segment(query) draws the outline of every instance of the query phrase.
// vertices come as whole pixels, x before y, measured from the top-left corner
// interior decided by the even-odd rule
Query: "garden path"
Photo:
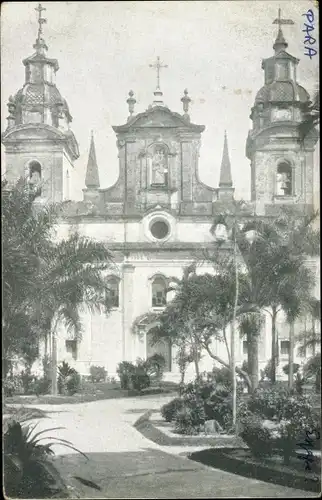
[[[242,477],[219,470],[213,469],[180,456],[187,449],[182,447],[162,447],[145,438],[133,426],[134,422],[149,409],[160,409],[161,405],[170,400],[172,396],[147,396],[143,397],[105,400],[71,405],[37,405],[38,409],[44,410],[49,418],[40,419],[37,427],[38,431],[49,428],[62,426],[66,428],[53,431],[49,435],[66,439],[89,456],[90,461],[75,453],[58,445],[54,447],[57,456],[56,463],[64,475],[69,478],[69,483],[75,486],[78,497],[85,498],[197,498],[234,497],[238,498],[253,497],[314,497],[313,493],[306,492]],[[81,486],[70,477],[77,474],[98,483],[102,490],[98,491]]]

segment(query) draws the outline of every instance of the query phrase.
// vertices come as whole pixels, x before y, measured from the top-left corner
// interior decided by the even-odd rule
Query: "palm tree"
[[[305,357],[310,350],[312,354],[308,359],[304,367],[304,374],[308,377],[315,377],[315,384],[316,392],[320,393],[321,377],[321,359],[320,355],[321,337],[321,330],[320,325],[321,317],[320,300],[316,299],[311,302],[311,307],[308,314],[311,316],[312,326],[310,329],[300,332],[296,338],[298,345],[298,354]]]
[[[319,250],[319,232],[311,227],[317,216],[317,212],[305,217],[296,217],[284,209],[275,219],[261,218],[250,219],[243,228],[243,232],[255,231],[257,237],[251,249],[245,240],[239,240],[239,247],[247,266],[251,278],[252,294],[252,300],[256,301],[259,307],[271,315],[272,323],[271,335],[272,347],[272,382],[275,383],[276,379],[277,345],[277,335],[276,324],[278,313],[283,310],[286,314],[291,325],[299,317],[312,297],[312,290],[314,283],[314,277],[311,271],[306,266],[307,255],[316,255]]]
[[[19,181],[4,198],[5,207],[2,215],[4,247],[4,289],[6,297],[4,303],[4,343],[6,347],[5,353],[7,357],[14,353],[27,355],[28,342],[35,346],[45,333],[49,331],[52,347],[52,392],[57,393],[57,330],[62,325],[77,337],[81,335],[82,327],[80,319],[80,310],[87,308],[93,311],[109,311],[108,292],[108,285],[102,273],[112,267],[112,255],[104,244],[93,241],[76,233],[60,241],[54,239],[53,234],[65,204],[47,206],[35,209],[33,205],[34,197],[23,181]],[[27,337],[30,331],[34,332],[33,337]]]

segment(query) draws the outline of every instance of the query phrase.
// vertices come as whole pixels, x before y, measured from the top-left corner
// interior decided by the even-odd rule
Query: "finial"
[[[282,50],[287,48],[288,45],[284,38],[283,33],[281,27],[283,25],[291,25],[295,23],[290,19],[282,19],[281,16],[281,10],[279,7],[278,12],[278,18],[273,21],[273,24],[278,24],[279,27],[277,37],[273,46],[275,53],[277,53]]]
[[[189,119],[189,113],[188,115],[189,109],[189,105],[191,101],[190,97],[188,95],[188,91],[186,88],[184,91],[184,95],[181,99],[181,101],[183,104],[184,117],[187,119]]]
[[[94,137],[94,133],[92,129],[91,131],[91,139],[95,138]]]
[[[13,127],[15,125],[16,115],[16,105],[12,96],[10,96],[9,99],[7,106],[8,108],[9,116],[7,117],[8,127],[9,128]]]
[[[33,47],[37,50],[38,53],[43,53],[43,50],[48,50],[48,48],[43,38],[42,39],[43,30],[42,25],[47,23],[47,19],[43,18],[42,16],[42,12],[46,10],[40,3],[35,9],[38,13],[38,31],[37,38],[36,42]]]
[[[126,101],[129,107],[129,111],[130,115],[129,118],[131,118],[134,112],[134,106],[136,102],[136,99],[134,98],[134,94],[133,90],[130,90],[129,93],[129,97]]]

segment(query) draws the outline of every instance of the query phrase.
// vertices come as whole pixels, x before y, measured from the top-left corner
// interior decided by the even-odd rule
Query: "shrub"
[[[282,415],[283,409],[285,402],[290,395],[289,389],[278,385],[273,386],[265,389],[259,388],[252,394],[248,401],[248,408],[251,412],[260,416],[264,419],[270,419],[268,420],[278,419]]]
[[[161,410],[161,414],[164,419],[168,422],[169,422],[173,421],[175,417],[177,412],[183,408],[184,404],[184,402],[182,398],[175,398],[168,403],[162,406]]]
[[[293,363],[293,375],[296,375],[298,373],[300,366],[299,364],[295,363]],[[284,373],[284,374],[288,375],[289,371],[289,363],[285,365],[284,365],[282,369]]]
[[[193,405],[191,400],[190,402],[185,401],[182,408],[176,412],[175,417],[175,432],[182,434],[198,434],[200,431],[206,420],[203,402],[200,400],[196,400]]]
[[[302,396],[291,394],[288,389],[278,386],[274,386],[267,390],[258,390],[251,396],[247,402],[242,404],[238,409],[238,417],[241,423],[241,430],[240,435],[249,446],[253,453],[259,455],[269,454],[274,448],[280,451],[284,457],[285,463],[288,463],[290,455],[294,452],[297,442],[305,433],[307,429],[317,428],[317,419],[312,406],[309,400]],[[257,447],[260,451],[256,451]]]
[[[151,378],[149,374],[149,366],[145,360],[138,358],[135,364],[128,362],[122,362],[118,364],[117,372],[119,376],[122,389],[129,389],[133,388],[134,390],[141,391],[151,385]]]
[[[131,388],[131,377],[132,375],[135,371],[135,366],[132,362],[123,361],[118,364],[117,371],[117,373],[120,379],[121,389],[125,389],[127,390]]]
[[[165,358],[161,355],[157,353],[147,358],[145,362],[146,369],[149,376],[159,382],[162,378],[166,364]]]
[[[227,389],[223,387],[218,387],[218,389],[214,391],[206,402],[205,406],[206,414],[208,419],[213,419],[217,420],[220,425],[227,431],[231,430],[233,422],[232,405],[232,397],[231,392]]]
[[[261,378],[262,381],[266,379],[271,382],[273,378],[272,362],[270,359],[269,361],[263,370],[260,370]]]
[[[20,377],[18,376],[13,376],[5,379],[3,383],[3,387],[5,396],[10,397],[11,397],[15,394],[23,394],[24,390],[22,382]]]
[[[254,415],[247,415],[243,420],[242,425],[242,429],[240,433],[240,436],[249,447],[252,454],[256,457],[262,457],[271,455],[273,452],[273,441],[271,436],[271,432],[263,426],[262,420],[258,417]]]
[[[33,393],[33,385],[36,378],[35,376],[30,373],[30,369],[26,369],[21,371],[20,376],[23,388],[23,391],[25,395]]]
[[[42,377],[38,379],[36,378],[33,383],[32,388],[33,394],[34,392],[37,396],[40,395],[44,395],[50,393],[51,384],[51,380],[46,377]]]
[[[59,394],[65,394],[72,395],[76,393],[80,388],[81,378],[78,372],[67,363],[63,362],[58,368],[58,388]]]
[[[151,383],[151,379],[147,372],[147,368],[145,362],[141,360],[137,360],[137,363],[135,367],[134,365],[134,371],[130,376],[132,388],[140,392],[144,389],[149,387]]]
[[[13,420],[9,422],[4,433],[4,488],[7,497],[12,498],[65,498],[69,496],[68,488],[60,473],[53,464],[50,456],[55,454],[51,447],[54,443],[50,442],[45,445],[40,444],[41,440],[49,438],[45,436],[39,437],[44,431],[31,435],[35,427],[22,426],[21,423]],[[60,444],[82,454],[88,460],[87,456],[77,449],[68,441],[55,438],[55,444]],[[96,484],[75,476],[80,482],[96,489],[100,489]],[[54,429],[48,429],[49,432]]]
[[[104,367],[92,365],[91,367],[90,365],[90,378],[92,383],[102,382],[106,382],[107,372]]]

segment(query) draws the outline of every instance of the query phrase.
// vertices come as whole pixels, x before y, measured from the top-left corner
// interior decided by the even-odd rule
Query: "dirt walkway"
[[[97,491],[77,485],[77,496],[84,498],[160,498],[269,497],[312,497],[314,494],[242,477],[207,467],[179,456],[183,450],[160,446],[143,437],[132,425],[148,409],[158,409],[172,397],[166,396],[150,396],[140,398],[99,401],[74,405],[45,405],[36,407],[46,412],[48,418],[39,419],[38,430],[55,427],[66,427],[50,432],[50,436],[60,437],[69,440],[79,449],[89,455],[90,461],[86,461],[83,457],[59,445],[54,448],[57,455],[56,464],[73,485],[72,475],[81,475],[99,484],[102,490]]]

